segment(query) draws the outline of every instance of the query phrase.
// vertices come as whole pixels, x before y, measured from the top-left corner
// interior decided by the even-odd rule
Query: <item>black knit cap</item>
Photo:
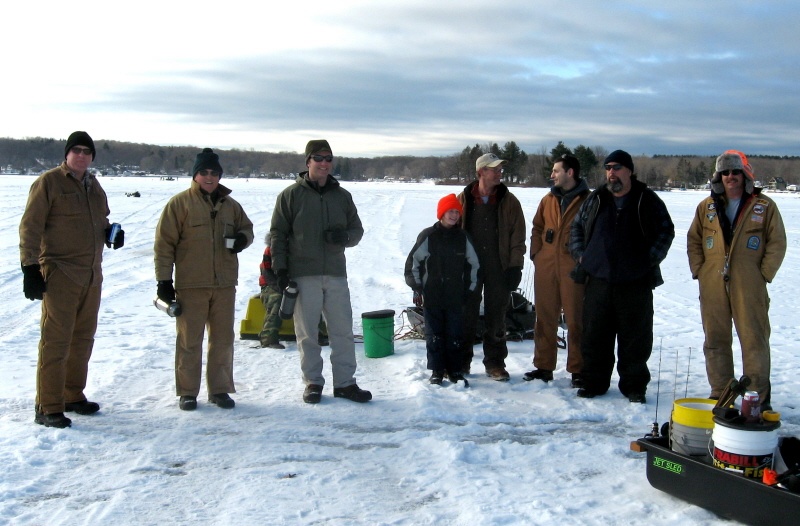
[[[634,164],[631,156],[629,153],[622,150],[615,150],[608,155],[605,159],[603,163],[605,165],[614,162],[618,163],[624,166],[629,169],[633,174],[634,170]]]
[[[75,131],[68,137],[65,148],[64,154],[66,159],[68,152],[75,146],[82,146],[90,148],[92,153],[92,160],[94,161],[96,155],[96,151],[94,143],[92,139],[86,131]]]
[[[218,154],[214,153],[212,149],[208,148],[204,148],[201,152],[197,154],[196,160],[191,173],[193,180],[197,172],[208,169],[218,171],[222,176],[223,170],[219,162],[219,158]]]

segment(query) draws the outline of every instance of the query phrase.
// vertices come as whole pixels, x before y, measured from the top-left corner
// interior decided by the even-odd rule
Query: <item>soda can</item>
[[[746,391],[742,398],[741,409],[741,414],[745,419],[746,422],[750,423],[759,422],[761,417],[760,397],[757,391]]]

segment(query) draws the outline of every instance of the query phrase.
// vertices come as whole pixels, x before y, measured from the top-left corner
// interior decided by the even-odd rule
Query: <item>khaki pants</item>
[[[66,402],[78,402],[86,400],[84,393],[88,372],[88,365],[92,352],[101,297],[101,286],[92,287],[76,284],[55,266],[46,277],[47,287],[42,304],[40,328],[41,332],[37,370],[37,383],[36,404],[43,413],[55,413],[64,412]]]
[[[296,277],[299,291],[294,313],[294,321],[298,347],[300,354],[302,375],[305,384],[324,385],[323,362],[318,337],[320,313],[323,313],[327,326],[331,350],[330,356],[334,388],[346,387],[356,383],[354,376],[357,366],[353,330],[352,310],[347,279],[342,277],[318,276]]]
[[[178,396],[198,396],[200,389],[202,370],[202,346],[205,328],[208,333],[206,377],[208,394],[235,393],[233,374],[235,296],[235,286],[222,288],[190,288],[178,290],[176,296],[183,309],[182,315],[176,318],[177,333],[175,362],[176,392]]]
[[[700,297],[701,315],[705,334],[704,351],[708,379],[712,395],[719,396],[729,381],[735,377],[732,344],[732,330],[735,325],[742,352],[743,373],[750,378],[751,383],[748,389],[758,391],[761,403],[770,403],[771,396],[770,373],[771,364],[769,339],[771,332],[768,314],[769,300],[766,285],[760,276],[755,276],[747,283],[737,280],[729,293],[722,278],[700,282]]]

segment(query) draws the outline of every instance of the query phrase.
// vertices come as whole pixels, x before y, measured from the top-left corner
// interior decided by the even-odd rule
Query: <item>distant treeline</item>
[[[545,146],[533,153],[524,152],[513,140],[501,147],[496,143],[468,145],[462,151],[446,156],[429,156],[335,157],[334,173],[346,180],[366,180],[383,179],[406,180],[432,179],[465,182],[475,177],[475,160],[484,153],[492,152],[507,160],[504,177],[509,183],[534,186],[547,186],[553,160],[564,153],[575,154],[581,162],[582,174],[593,187],[605,177],[601,164],[608,151],[605,147],[578,145],[572,148],[560,142],[548,151]],[[200,146],[163,146],[96,139],[97,157],[92,167],[105,175],[142,172],[167,175],[188,175]],[[687,187],[704,185],[713,172],[715,156],[675,155],[634,156],[637,177],[654,187]],[[227,176],[284,178],[305,170],[303,154],[295,152],[262,152],[251,150],[217,150]],[[36,174],[57,165],[63,160],[65,141],[39,137],[22,139],[0,138],[0,168],[6,171]],[[790,185],[800,183],[800,157],[748,155],[758,178],[765,187],[775,177]]]

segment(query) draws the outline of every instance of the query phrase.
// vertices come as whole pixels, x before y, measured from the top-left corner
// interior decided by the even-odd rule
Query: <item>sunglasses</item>
[[[204,176],[220,177],[221,173],[217,171],[209,169],[204,169],[206,170],[198,170],[197,174]]]
[[[724,170],[719,172],[722,176],[726,176],[730,175],[739,176],[744,174],[743,170],[739,169],[735,169],[731,170]]]
[[[70,150],[73,154],[77,155],[82,154],[86,156],[88,156],[92,154],[92,150],[89,148],[84,148],[77,146],[73,146],[75,147],[70,148]]]
[[[614,172],[621,170],[624,166],[620,164],[607,164],[603,166],[606,171],[616,171]]]
[[[322,156],[324,155],[312,155],[311,158],[312,159],[316,162],[322,162],[324,161],[330,163],[334,160],[332,155]]]

